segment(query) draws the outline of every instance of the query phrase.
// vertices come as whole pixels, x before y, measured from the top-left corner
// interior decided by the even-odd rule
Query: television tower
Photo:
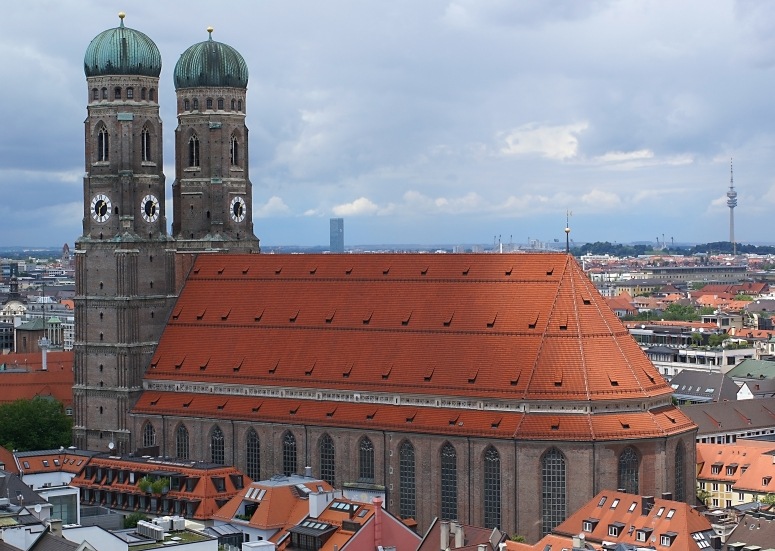
[[[730,209],[729,228],[729,239],[733,247],[733,255],[736,255],[736,246],[734,232],[734,209],[737,205],[737,193],[734,188],[733,175],[732,159],[730,159],[730,186],[726,195],[728,196],[727,205]]]

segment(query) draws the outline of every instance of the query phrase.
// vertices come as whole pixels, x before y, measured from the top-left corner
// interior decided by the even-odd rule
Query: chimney
[[[62,519],[49,519],[49,530],[53,535],[62,537]]]
[[[668,500],[672,500],[673,499],[672,494],[671,492],[663,492],[661,495],[662,499]]]
[[[463,547],[465,542],[463,525],[460,523],[456,523],[455,528],[455,548],[459,548]]]
[[[485,544],[479,544],[477,547],[477,551],[486,551],[487,545]]]
[[[642,504],[642,515],[648,515],[652,509],[654,505],[654,496],[641,496]]]
[[[450,525],[449,521],[442,520],[440,524],[440,550],[443,551],[449,548],[450,529]]]
[[[582,533],[573,536],[572,541],[572,547],[574,550],[577,549],[582,549],[585,547],[584,543],[585,539],[585,535]]]
[[[312,478],[312,470],[311,466],[306,466],[304,470],[304,476],[310,478]]]
[[[382,545],[382,536],[383,514],[383,510],[382,505],[383,501],[381,497],[375,497],[372,501],[375,508],[375,517],[374,540],[374,544],[376,548],[380,548]]]

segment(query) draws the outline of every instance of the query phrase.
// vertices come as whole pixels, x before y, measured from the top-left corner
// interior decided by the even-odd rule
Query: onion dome
[[[174,69],[174,82],[176,90],[184,88],[203,87],[223,87],[246,88],[248,80],[248,70],[246,62],[240,53],[231,46],[212,40],[212,27],[207,29],[210,36],[208,40],[191,46],[181,55]]]
[[[119,15],[121,21],[119,27],[103,31],[92,40],[87,48],[84,58],[84,70],[87,77],[107,75],[141,75],[153,77],[159,77],[161,70],[161,57],[158,47],[148,36],[141,32],[124,26],[124,19],[125,15],[122,11]]]

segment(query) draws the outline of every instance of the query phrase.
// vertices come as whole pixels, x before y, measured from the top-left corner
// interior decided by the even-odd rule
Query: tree
[[[132,528],[136,528],[139,521],[147,521],[148,517],[144,514],[139,512],[134,512],[124,517],[123,524],[125,529]]]
[[[61,446],[69,446],[71,442],[72,419],[64,413],[63,405],[55,400],[41,397],[37,397],[31,400],[23,399],[0,405],[0,441],[6,448],[21,451],[55,449]]]

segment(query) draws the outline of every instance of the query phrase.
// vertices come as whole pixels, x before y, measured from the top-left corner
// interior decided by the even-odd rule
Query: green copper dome
[[[123,22],[124,14],[120,13],[121,22],[119,27],[104,31],[95,37],[87,48],[84,59],[84,68],[86,76],[117,75],[142,75],[154,77],[159,77],[161,70],[161,57],[157,46],[148,36],[139,31],[125,27]]]
[[[181,55],[174,69],[174,82],[176,90],[183,88],[202,87],[223,87],[246,88],[248,80],[248,70],[244,58],[231,46],[212,40],[212,28],[208,28],[211,37],[206,41],[191,46]]]

